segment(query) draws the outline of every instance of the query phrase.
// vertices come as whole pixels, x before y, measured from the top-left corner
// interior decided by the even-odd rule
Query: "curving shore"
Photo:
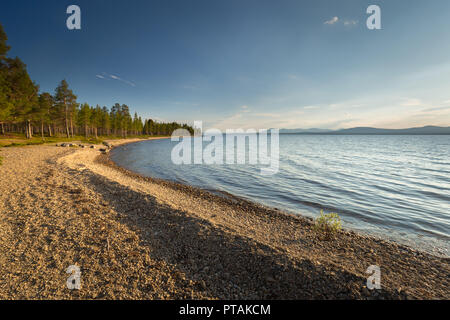
[[[0,299],[277,299],[450,299],[450,259],[437,257],[390,242],[342,230],[333,241],[319,240],[313,231],[311,220],[288,214],[237,198],[215,195],[194,187],[143,177],[116,166],[96,149],[63,148],[52,146],[32,146],[19,148],[4,148],[0,150],[3,161],[0,170]],[[366,269],[373,264],[381,267],[381,290],[370,291],[366,287]],[[81,290],[66,289],[67,267],[75,264],[81,268]],[[137,140],[111,141],[111,144],[130,143]]]

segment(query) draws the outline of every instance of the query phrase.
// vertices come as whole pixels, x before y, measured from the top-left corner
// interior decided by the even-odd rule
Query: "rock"
[[[96,147],[92,145],[90,147],[91,149],[95,149]]]
[[[371,294],[369,290],[368,291],[367,287],[364,287],[362,291],[363,295],[366,296],[371,296]]]

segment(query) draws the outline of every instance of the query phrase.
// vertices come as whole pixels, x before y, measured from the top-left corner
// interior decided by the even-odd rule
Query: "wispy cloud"
[[[332,25],[338,22],[339,20],[340,19],[336,16],[334,17],[329,20],[324,22],[324,24],[331,25]]]
[[[356,20],[344,20],[343,24],[346,26],[354,26],[358,24],[358,21]]]
[[[407,107],[411,107],[418,106],[422,105],[422,101],[419,99],[414,98],[410,98],[408,99],[407,99],[401,103],[401,106]]]
[[[118,76],[114,75],[109,75],[111,79],[120,81],[129,85],[133,87],[137,86],[132,82],[124,79],[123,79]]]
[[[450,106],[444,106],[442,107],[436,107],[424,109],[423,108],[422,112],[433,112],[446,110],[450,110]]]
[[[324,22],[325,25],[329,25],[342,24],[349,27],[354,26],[355,26],[358,24],[358,20],[348,19],[342,20],[338,17],[336,16],[332,18],[331,19]]]
[[[129,85],[133,87],[135,87],[136,86],[134,82],[127,80],[124,79],[116,75],[105,73],[107,72],[103,72],[101,75],[97,74],[96,77],[100,79],[109,80],[109,79],[114,80],[120,81]]]
[[[257,117],[274,118],[279,118],[283,115],[276,113],[256,113],[253,115]]]
[[[312,106],[306,106],[302,108],[306,110],[317,109],[318,107],[319,106],[314,106],[310,105]]]

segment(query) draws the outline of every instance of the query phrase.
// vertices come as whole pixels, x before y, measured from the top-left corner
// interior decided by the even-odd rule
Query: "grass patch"
[[[83,143],[92,144],[102,144],[104,140],[100,138],[85,138],[81,139],[82,144]]]
[[[324,214],[322,209],[320,216],[315,219],[314,227],[313,227],[315,231],[321,239],[328,240],[334,239],[336,235],[341,229],[341,220],[338,214],[334,213]]]
[[[26,139],[25,135],[17,134],[11,134],[4,136],[0,136],[0,147],[21,147],[31,145],[40,145],[50,143],[50,144],[59,143],[68,143],[76,141],[86,144],[102,144],[106,140],[119,140],[124,138],[120,136],[99,136],[98,138],[92,137],[79,136],[75,136],[72,138],[68,138],[63,136],[51,137],[46,137],[36,136],[31,139]],[[131,139],[135,138],[142,139],[147,139],[153,137],[166,137],[161,135],[155,135],[151,136],[149,135],[137,136],[131,135],[126,138]]]

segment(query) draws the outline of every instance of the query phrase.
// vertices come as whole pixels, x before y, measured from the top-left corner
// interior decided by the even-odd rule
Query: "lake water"
[[[110,156],[118,165],[147,176],[166,179],[196,186],[206,189],[225,191],[269,206],[312,217],[319,215],[321,210],[338,213],[343,221],[344,227],[364,233],[386,238],[440,255],[449,256],[450,248],[450,136],[388,136],[280,135],[280,168],[277,174],[270,176],[261,176],[259,165],[174,165],[171,160],[171,151],[177,143],[167,139],[140,142],[115,148]]]

